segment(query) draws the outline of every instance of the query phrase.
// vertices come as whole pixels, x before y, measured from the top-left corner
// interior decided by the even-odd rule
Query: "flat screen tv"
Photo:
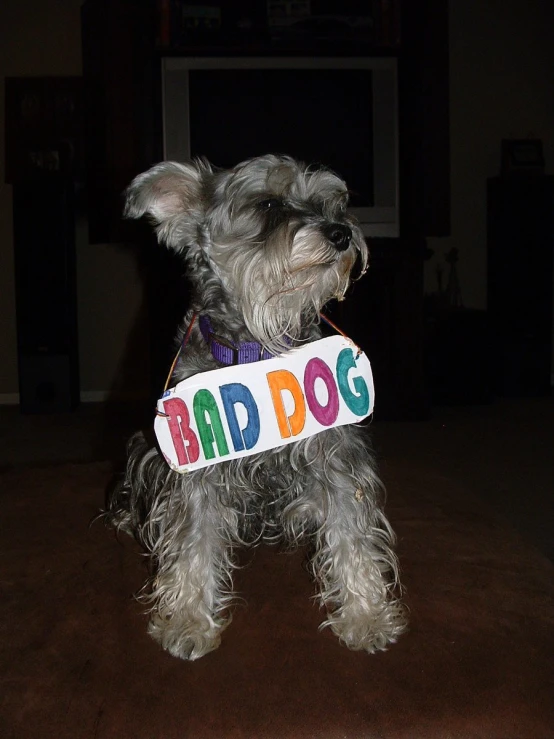
[[[307,163],[327,166],[345,179],[351,194],[350,207],[367,237],[397,237],[399,229],[398,184],[397,84],[396,59],[378,58],[183,57],[162,59],[164,155],[166,159],[181,161],[203,155],[214,165],[227,168],[253,156],[270,153],[290,155]]]

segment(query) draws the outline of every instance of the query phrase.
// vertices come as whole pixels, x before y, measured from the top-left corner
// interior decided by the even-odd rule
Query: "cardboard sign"
[[[309,437],[329,428],[358,422],[372,413],[374,402],[373,378],[368,358],[349,340],[341,336],[332,336],[290,351],[278,357],[249,364],[237,365],[197,374],[166,391],[158,402],[155,429],[160,448],[169,466],[175,471],[186,472],[224,461],[252,455]]]

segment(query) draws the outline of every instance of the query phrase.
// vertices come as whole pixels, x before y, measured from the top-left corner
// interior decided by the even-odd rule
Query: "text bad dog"
[[[232,367],[202,374],[178,384],[174,390],[167,391],[159,402],[155,428],[162,451],[173,468],[188,471],[225,458],[231,458],[268,450],[301,438],[305,438],[332,426],[358,422],[372,412],[373,384],[368,359],[358,350],[354,350],[345,339],[336,336],[311,343],[306,347],[289,352],[283,359],[268,360],[250,365],[247,372]],[[237,374],[240,381],[232,381]]]

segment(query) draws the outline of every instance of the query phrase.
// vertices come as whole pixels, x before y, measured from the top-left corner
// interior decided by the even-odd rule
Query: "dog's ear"
[[[125,193],[126,198],[124,216],[128,218],[139,218],[146,215],[157,225],[158,239],[175,248],[181,248],[186,245],[184,241],[194,238],[197,224],[201,221],[203,213],[203,203],[202,192],[206,178],[212,174],[212,169],[207,162],[199,160],[191,163],[163,162],[136,177]]]

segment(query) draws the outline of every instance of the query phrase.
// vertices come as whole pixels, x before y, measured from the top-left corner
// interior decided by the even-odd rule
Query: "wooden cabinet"
[[[521,173],[491,178],[487,182],[487,276],[488,308],[494,352],[493,379],[494,391],[501,396],[524,397],[551,395],[552,358],[554,235],[554,176]]]
[[[450,214],[448,94],[448,51],[447,0],[386,0],[307,3],[312,13],[297,36],[269,27],[266,1],[239,2],[208,0],[194,5],[206,7],[207,26],[213,20],[214,28],[182,33],[172,37],[168,12],[180,4],[142,0],[87,0],[83,7],[83,39],[86,100],[90,241],[129,241],[137,238],[136,226],[121,221],[122,191],[135,175],[163,157],[160,64],[165,55],[273,55],[368,56],[391,55],[398,58],[399,99],[400,238],[375,242],[369,279],[355,291],[343,313],[345,323],[371,356],[382,401],[380,417],[411,418],[424,416],[426,407],[422,365],[423,256],[426,236],[448,235]],[[167,272],[164,277],[164,261],[152,255],[152,264],[145,269],[152,308],[153,337],[163,335],[181,309],[182,293],[167,304],[167,280],[175,281]],[[367,13],[371,24],[351,34],[340,23],[340,16]],[[154,394],[162,371],[156,371],[157,357],[165,364],[166,356],[158,338],[153,338]]]

